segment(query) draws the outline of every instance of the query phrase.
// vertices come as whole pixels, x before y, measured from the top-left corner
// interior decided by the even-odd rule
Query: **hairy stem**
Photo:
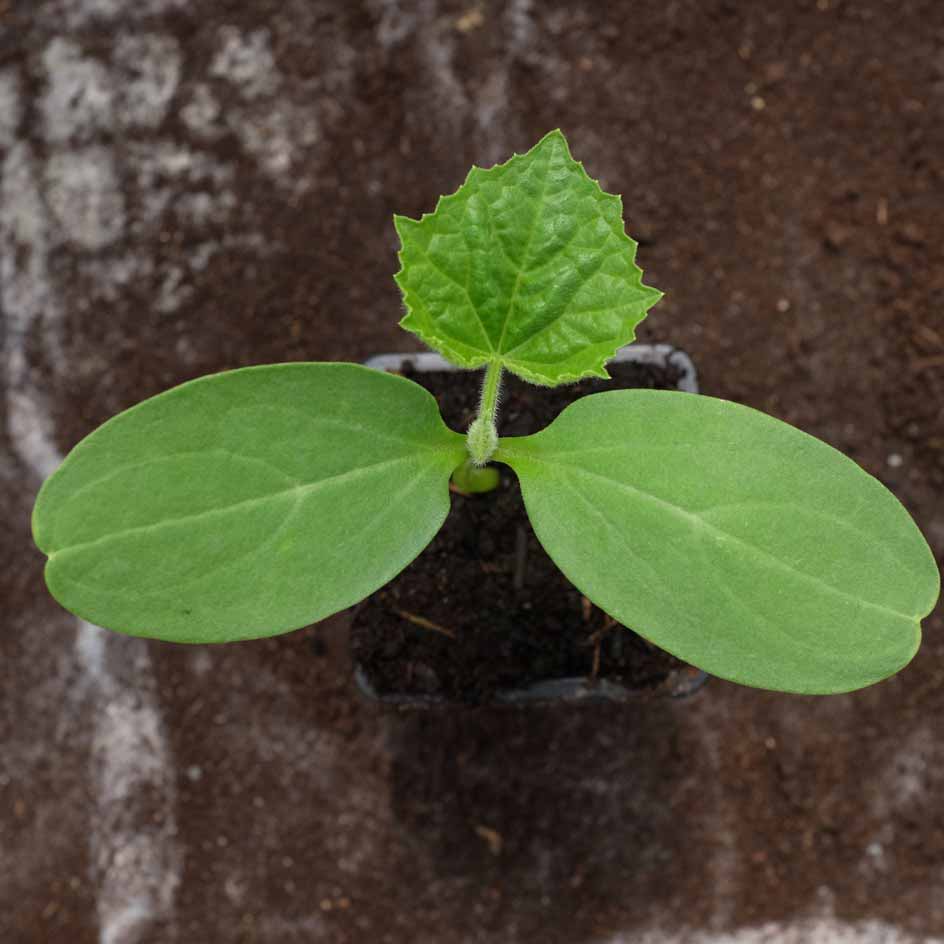
[[[495,422],[501,381],[502,367],[499,361],[493,361],[488,364],[484,380],[478,415],[469,428],[467,435],[467,444],[471,460],[474,465],[480,467],[485,465],[493,455],[498,445],[498,436]]]

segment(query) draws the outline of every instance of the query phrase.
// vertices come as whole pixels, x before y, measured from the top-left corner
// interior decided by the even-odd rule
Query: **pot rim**
[[[677,384],[677,389],[685,392],[698,393],[699,389],[696,369],[690,357],[685,351],[668,344],[645,344],[633,343],[620,347],[608,363],[625,362],[677,367],[683,372]],[[405,362],[410,362],[418,373],[443,372],[457,372],[466,370],[444,359],[440,354],[430,351],[409,353],[380,353],[365,360],[363,365],[380,371],[398,372]]]

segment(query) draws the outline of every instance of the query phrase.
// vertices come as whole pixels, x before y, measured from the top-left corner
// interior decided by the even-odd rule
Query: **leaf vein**
[[[631,557],[640,563],[653,577],[663,592],[663,602],[676,609],[671,588],[664,578],[654,566],[638,554],[625,538],[621,530],[614,526],[613,522],[607,518],[603,511],[582,492],[569,481],[565,475],[561,480],[567,489],[579,498],[603,524],[605,528],[617,537],[620,543]]]
[[[572,309],[571,302],[567,302],[560,312],[549,321],[533,332],[512,348],[502,353],[506,357],[532,342],[565,318],[572,315],[590,315],[622,310],[631,306],[627,305],[608,307],[600,307],[576,311]],[[595,276],[609,259],[621,254],[623,247],[619,247],[611,252],[595,260],[592,271],[580,279],[572,294],[571,299]],[[640,292],[638,296],[645,297],[645,292]]]
[[[248,509],[277,500],[286,496],[294,496],[298,501],[324,487],[355,479],[364,475],[408,460],[415,459],[415,455],[407,455],[360,467],[320,479],[314,482],[299,484],[225,506],[221,506],[201,511],[193,514],[183,515],[108,533],[93,540],[65,546],[49,553],[49,560],[68,552],[76,552],[133,534],[145,533],[173,525],[226,515],[233,511]]]
[[[426,248],[416,243],[415,245],[434,269],[463,292],[474,315],[487,345],[490,351],[494,352],[494,348],[478,309],[471,296],[469,289],[458,278],[438,264]]]
[[[544,174],[541,192],[536,201],[536,210],[532,219],[522,253],[515,284],[509,298],[509,302],[505,312],[502,328],[497,347],[498,353],[503,353],[502,348],[511,313],[517,298],[523,276],[527,271],[527,262],[531,249],[538,222],[541,216],[549,179],[551,158],[550,153],[544,164]]]
[[[624,491],[662,506],[677,516],[693,522],[720,537],[735,543],[762,558],[772,567],[786,571],[805,583],[816,585],[826,592],[850,601],[859,606],[880,611],[914,624],[916,617],[882,605],[856,597],[818,577],[797,570],[788,563],[760,547],[713,525],[698,514],[629,484],[578,465],[567,463],[558,463],[529,454],[526,458],[550,465],[565,466],[589,478],[599,480]]]

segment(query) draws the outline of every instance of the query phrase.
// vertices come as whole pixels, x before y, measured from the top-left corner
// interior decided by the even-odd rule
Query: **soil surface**
[[[833,944],[921,944],[944,941],[944,632],[939,607],[914,662],[895,678],[855,694],[814,699],[753,691],[715,680],[691,700],[398,715],[358,696],[347,654],[347,615],[281,638],[221,648],[167,646],[107,634],[62,612],[45,592],[28,518],[40,481],[81,437],[118,410],[185,379],[245,364],[304,359],[361,361],[374,352],[417,348],[399,328],[393,212],[416,216],[459,185],[472,162],[488,166],[560,126],[591,175],[622,197],[647,281],[667,293],[641,328],[640,340],[670,342],[693,355],[704,392],[756,406],[831,442],[885,482],[914,514],[941,560],[944,536],[944,7],[938,0],[228,0],[0,0],[0,411],[0,941],[18,944],[442,944]]]
[[[527,698],[529,687],[550,681],[587,679],[599,698],[611,690],[597,683],[605,681],[626,697],[672,693],[674,680],[698,673],[608,617],[569,583],[541,546],[529,522],[516,475],[501,464],[499,486],[492,492],[470,496],[452,492],[451,510],[442,529],[424,552],[393,581],[358,607],[351,626],[352,655],[367,689],[384,699],[394,695],[402,705],[430,701],[478,703],[500,702],[502,697]],[[679,368],[636,364],[612,364],[609,369],[612,381],[593,379],[553,389],[535,387],[508,376],[502,384],[499,435],[527,435],[545,427],[570,403],[591,393],[624,388],[676,389]],[[446,424],[457,430],[467,429],[477,412],[482,380],[478,372],[416,372],[407,361],[402,373],[435,395]]]

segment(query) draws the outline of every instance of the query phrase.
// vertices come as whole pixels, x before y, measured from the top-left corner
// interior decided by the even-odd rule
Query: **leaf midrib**
[[[245,510],[289,496],[294,496],[298,501],[324,487],[350,481],[369,473],[407,461],[415,461],[418,455],[406,455],[349,470],[308,483],[299,483],[293,486],[223,506],[219,506],[192,514],[183,515],[108,533],[89,541],[68,545],[48,553],[49,562],[66,553],[80,551],[134,534],[146,533],[174,525],[222,516],[237,510]]]
[[[451,282],[463,292],[481,330],[490,353],[494,353],[494,349],[478,308],[471,296],[469,288],[436,261],[427,248],[416,242],[416,246],[430,265],[445,278]],[[435,325],[437,320],[430,315],[430,319]]]
[[[734,604],[749,614],[753,618],[760,620],[773,629],[780,637],[788,640],[790,646],[802,648],[808,653],[821,657],[821,651],[807,641],[798,638],[779,625],[771,622],[769,618],[749,607],[745,601],[736,595],[733,589],[727,586],[722,580],[717,584],[722,593],[734,599]],[[656,575],[659,584],[668,590],[668,586],[663,576],[655,567],[643,558],[638,553],[626,540],[622,531],[611,522],[595,503],[578,489],[567,483],[573,494],[595,513],[604,525],[619,541],[629,555],[647,566],[650,571]],[[678,614],[677,604],[672,594],[668,593],[663,599],[663,604],[671,607],[674,612]],[[680,651],[672,651],[679,657],[685,659],[686,655]],[[645,635],[645,627],[637,627],[636,631]],[[707,551],[701,545],[702,554]]]
[[[597,275],[609,259],[618,256],[622,251],[623,247],[618,247],[607,254],[597,259],[592,270],[589,274],[582,277],[571,298],[555,316],[517,344],[503,353],[504,356],[508,356],[518,351],[546,333],[562,320],[572,314],[570,305],[579,292],[593,277]],[[625,305],[612,308],[605,308],[582,310],[577,314],[589,314],[623,310],[622,309],[631,306]],[[586,346],[591,347],[595,346],[592,341]],[[574,359],[575,355],[570,355],[568,359]],[[643,297],[645,293],[640,293]]]
[[[876,610],[906,621],[913,626],[919,619],[921,614],[912,615],[854,596],[818,577],[795,569],[789,564],[765,550],[708,522],[698,514],[629,484],[578,465],[559,462],[530,453],[518,453],[522,457],[551,467],[563,468],[616,487],[621,490],[665,508],[677,516],[698,524],[712,534],[730,541],[763,558],[772,566],[787,572],[795,577],[860,606]],[[514,459],[514,453],[509,453],[506,447],[503,454],[510,459]]]
[[[543,207],[547,192],[550,167],[554,152],[548,147],[548,155],[543,166],[543,177],[540,195],[537,200],[537,209],[532,219],[516,277],[516,281],[509,298],[509,302],[504,315],[502,329],[497,346],[493,350],[501,358],[505,353],[502,349],[507,328],[512,310],[516,301],[523,277],[528,271],[527,264],[538,222],[541,216]]]
[[[261,543],[236,556],[227,558],[215,567],[206,570],[189,580],[174,579],[163,585],[148,588],[146,594],[151,597],[159,597],[171,588],[176,592],[185,590],[224,570],[230,569],[252,555],[258,555],[260,550],[269,545],[290,525],[301,503],[301,498],[297,497],[285,517]],[[364,538],[371,530],[376,528],[423,479],[422,469],[420,474],[407,480],[405,485],[392,495],[381,513],[364,524],[363,528],[351,531],[343,541],[334,547],[335,556],[339,555],[343,549]],[[110,587],[109,592],[114,596],[136,600],[140,598],[140,591],[135,588],[126,589]],[[97,585],[71,577],[70,582],[76,586],[100,590]],[[224,513],[238,506],[235,504],[224,509],[213,509]],[[83,549],[86,545],[76,545],[65,550]],[[94,544],[112,535],[107,535],[87,544]]]

